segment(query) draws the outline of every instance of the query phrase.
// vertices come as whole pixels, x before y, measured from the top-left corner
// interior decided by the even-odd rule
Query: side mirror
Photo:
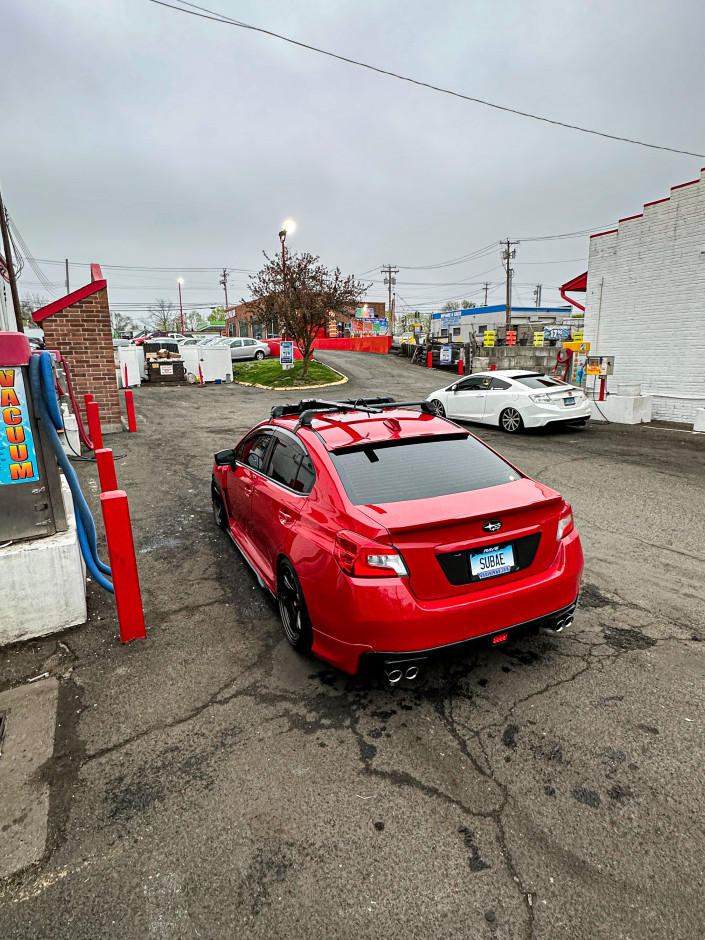
[[[456,383],[449,387],[448,391],[456,392],[458,388],[458,384]]]
[[[227,449],[217,452],[214,456],[216,466],[225,466],[229,465],[232,466],[234,462],[235,456],[234,450],[232,449]]]

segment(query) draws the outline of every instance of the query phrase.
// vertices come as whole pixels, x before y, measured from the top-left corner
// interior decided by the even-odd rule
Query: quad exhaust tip
[[[573,622],[573,616],[571,614],[559,620],[554,624],[549,626],[544,626],[540,628],[540,632],[545,635],[554,636],[561,634],[565,628],[567,628],[571,626]]]
[[[412,660],[410,661],[387,661],[385,664],[385,671],[388,682],[392,686],[397,685],[403,678],[409,682],[413,682],[419,677],[423,663],[418,660]]]

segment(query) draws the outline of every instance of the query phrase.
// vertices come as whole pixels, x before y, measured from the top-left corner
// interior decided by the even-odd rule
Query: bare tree
[[[456,310],[469,309],[473,308],[477,305],[470,300],[464,299],[466,300],[454,301],[448,301],[440,308],[441,312],[452,312]]]
[[[184,320],[186,328],[191,331],[197,331],[204,323],[202,316],[198,311],[195,310],[184,313]]]
[[[319,263],[319,258],[308,253],[292,254],[286,251],[285,264],[279,254],[272,259],[264,253],[266,263],[257,274],[250,276],[250,288],[253,298],[254,314],[260,322],[265,322],[275,313],[282,328],[296,343],[303,357],[302,378],[306,376],[315,338],[326,329],[332,315],[348,313],[350,309],[358,306],[368,287],[351,276],[343,277],[339,268],[332,271]]]
[[[168,332],[175,329],[175,306],[172,301],[168,301],[162,298],[157,298],[154,304],[148,308],[150,315],[150,328],[163,332]]]
[[[30,327],[35,327],[32,315],[35,311],[46,305],[47,301],[42,295],[38,293],[32,294],[24,294],[20,301],[20,315],[23,323]]]
[[[119,337],[122,333],[134,331],[135,325],[132,319],[121,312],[111,309],[110,314],[112,331]]]

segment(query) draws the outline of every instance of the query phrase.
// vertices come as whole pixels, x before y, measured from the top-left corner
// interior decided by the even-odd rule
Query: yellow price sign
[[[573,334],[573,340],[577,342],[583,342],[584,334],[583,330],[578,330],[580,331],[575,331]]]
[[[533,344],[535,347],[544,346],[544,335],[543,331],[539,332],[534,332],[533,337]]]
[[[483,343],[485,347],[494,347],[495,343],[495,339],[496,331],[492,330],[486,330],[484,334],[484,338]]]

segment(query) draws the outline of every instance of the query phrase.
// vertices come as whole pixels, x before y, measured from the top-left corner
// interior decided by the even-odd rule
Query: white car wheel
[[[519,412],[514,408],[507,408],[500,414],[500,426],[506,433],[517,433],[523,426],[523,421]]]

